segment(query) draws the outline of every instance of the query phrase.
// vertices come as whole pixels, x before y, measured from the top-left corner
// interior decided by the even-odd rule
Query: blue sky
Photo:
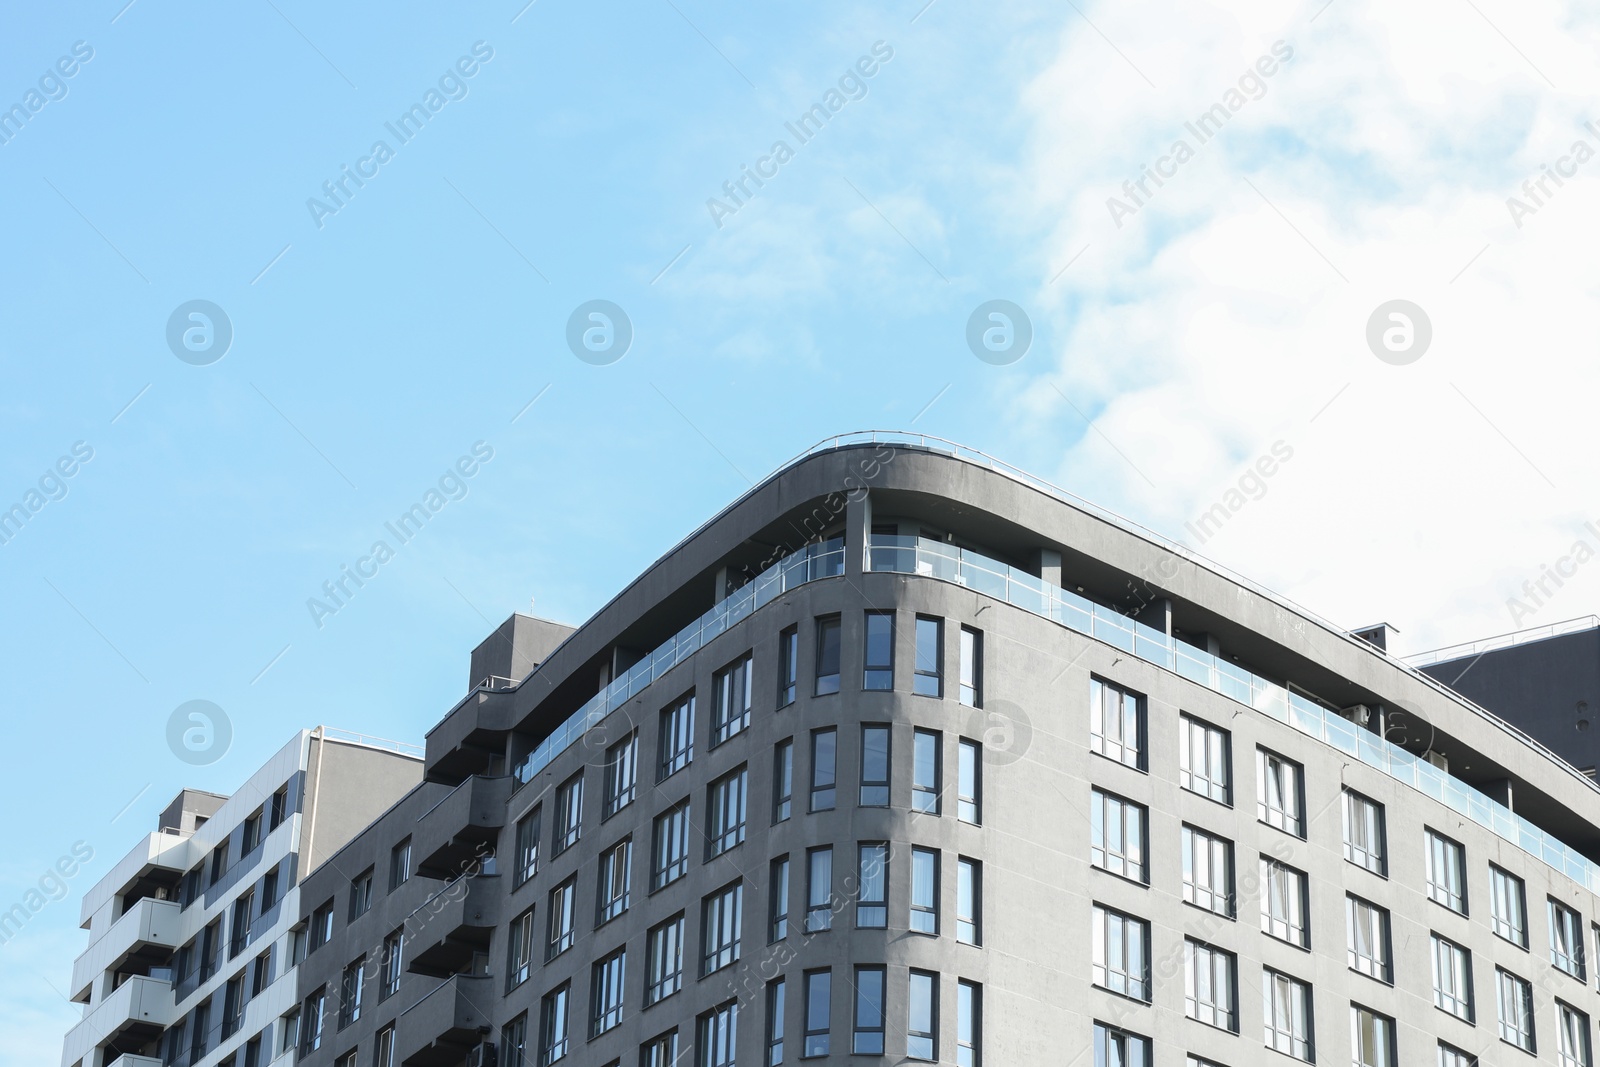
[[[869,427],[915,428],[985,449],[1177,537],[1280,439],[1296,456],[1203,550],[1349,625],[1389,616],[1416,648],[1510,629],[1506,600],[1600,513],[1591,446],[1595,292],[1578,237],[1599,222],[1591,174],[1581,171],[1517,228],[1504,201],[1581,136],[1596,77],[1594,25],[1554,4],[1390,11],[1367,4],[1099,5],[813,4],[733,10],[690,1],[351,6],[336,11],[294,0],[218,6],[115,0],[11,12],[0,40],[0,106],[55,94],[0,146],[7,254],[0,261],[0,507],[54,494],[0,550],[0,691],[11,733],[0,795],[15,818],[0,876],[1,911],[80,839],[97,852],[74,886],[0,951],[0,1032],[38,1035],[0,1050],[0,1063],[53,1058],[76,1012],[56,994],[80,945],[76,900],[184,784],[227,792],[300,727],[322,723],[415,742],[463,692],[469,649],[513,609],[579,623],[676,540],[782,461],[826,435]],[[1116,225],[1106,205],[1281,40],[1295,56],[1133,215]],[[345,606],[318,626],[306,604],[479,443],[493,454]],[[1434,349],[1409,368],[1380,363],[1363,340],[1368,314],[1394,297],[1415,301],[1433,317]],[[1032,319],[1033,347],[1008,367],[978,360],[964,339],[970,313],[991,298],[1015,301]],[[190,768],[166,748],[168,715],[194,698],[222,706],[235,733],[223,760]],[[565,342],[568,316],[591,299],[615,302],[633,324],[631,348],[610,366],[580,361]],[[194,299],[223,308],[234,335],[222,359],[194,366],[167,347],[168,317]],[[393,153],[331,216],[306,204],[382,139]],[[731,215],[706,205],[782,139],[794,154]],[[1538,609],[1538,623],[1589,612],[1600,577],[1583,575]],[[842,106],[803,144],[785,127],[838,88]],[[444,102],[404,144],[386,128],[433,89]],[[58,483],[47,474],[77,446],[93,455]],[[93,55],[59,83],[47,75],[76,48]]]

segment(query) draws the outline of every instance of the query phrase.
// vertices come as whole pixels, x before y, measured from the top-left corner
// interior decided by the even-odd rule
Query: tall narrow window
[[[385,939],[383,945],[383,975],[380,987],[379,997],[380,1003],[398,992],[404,970],[404,926],[391,932]]]
[[[1097,1021],[1094,1025],[1094,1067],[1151,1067],[1151,1042],[1149,1038]]]
[[[565,984],[545,995],[541,1003],[540,1063],[544,1065],[552,1064],[567,1056],[569,1041],[570,984]]]
[[[913,970],[909,973],[908,992],[907,1055],[912,1059],[937,1062],[938,1010],[938,978],[936,974]]]
[[[805,932],[814,933],[831,929],[832,909],[832,847],[823,847],[807,850],[807,908]]]
[[[583,787],[583,776],[580,771],[558,787],[556,808],[557,812],[554,830],[553,855],[559,855],[578,841],[581,835],[581,822]]]
[[[684,915],[680,914],[652,928],[647,936],[645,1004],[649,1006],[680,990],[683,978],[683,945],[685,926]]]
[[[541,811],[536,807],[518,820],[516,824],[516,862],[513,888],[519,887],[533,877],[537,870],[539,859],[539,827]]]
[[[672,883],[687,873],[690,826],[690,802],[685,799],[656,817],[653,824],[652,837],[652,863],[651,886],[652,892]]]
[[[575,932],[576,875],[551,890],[548,911],[548,931],[546,951],[546,960],[552,959],[572,946]]]
[[[855,1002],[852,1053],[860,1055],[882,1055],[885,1049],[884,998],[886,971],[882,966],[857,966],[854,973]]]
[[[691,692],[661,712],[660,736],[657,780],[663,781],[692,763],[693,753],[695,698]]]
[[[1261,860],[1261,930],[1268,935],[1303,948],[1309,947],[1309,933],[1306,921],[1308,906],[1307,878],[1305,873],[1263,856]]]
[[[961,738],[958,747],[958,818],[962,821],[974,824],[981,824],[982,748],[979,742]]]
[[[533,957],[534,913],[531,907],[511,922],[508,935],[507,991],[518,987],[530,977]]]
[[[831,1009],[831,970],[805,972],[805,999],[804,1010],[805,1026],[802,1057],[826,1056],[830,1053]]]
[[[981,862],[960,856],[958,863],[956,921],[956,935],[958,942],[975,945],[981,945],[982,869]]]
[[[790,861],[786,855],[773,860],[770,865],[769,888],[769,943],[781,940],[788,936]]]
[[[942,697],[943,619],[918,615],[915,622],[916,656],[914,679],[914,694]]]
[[[1232,1032],[1238,1032],[1236,977],[1237,963],[1234,954],[1191,938],[1185,940],[1184,949],[1186,970],[1185,987],[1186,1016],[1205,1024]]]
[[[910,929],[914,932],[938,936],[939,931],[938,915],[939,907],[939,851],[913,846],[911,859]]]
[[[1535,1052],[1532,989],[1527,981],[1505,970],[1496,968],[1496,979],[1499,1031],[1500,1038],[1530,1053]]]
[[[775,747],[773,787],[773,824],[790,819],[792,812],[793,778],[793,738],[781,740]]]
[[[1394,1036],[1394,1019],[1352,1003],[1351,1010],[1353,1061],[1354,1067],[1395,1067]]]
[[[748,769],[742,766],[735,771],[719,779],[708,788],[710,820],[707,830],[708,842],[707,859],[721,855],[744,841],[746,834],[746,817],[748,782]]]
[[[500,1057],[505,1067],[529,1067],[527,1040],[527,1017],[524,1012],[502,1028],[501,1035]],[[397,1067],[393,1060],[394,1042],[394,1026],[379,1034],[378,1053],[375,1067]]]
[[[623,914],[630,906],[631,866],[631,838],[625,838],[605,851],[600,858],[597,886],[597,901],[596,926],[601,925]]]
[[[645,1043],[640,1049],[640,1067],[679,1067],[678,1031],[674,1029],[658,1035]]]
[[[894,639],[894,616],[892,612],[867,612],[865,616],[863,688],[869,690],[892,690],[894,686],[893,653]]]
[[[1231,746],[1229,733],[1183,713],[1180,717],[1180,782],[1185,789],[1224,804],[1232,804],[1231,781]]]
[[[1556,1001],[1558,1032],[1558,1064],[1562,1067],[1591,1067],[1591,1049],[1589,1017],[1584,1013],[1562,1002]]]
[[[699,1051],[698,1067],[735,1067],[735,1048],[737,1036],[737,1019],[739,1000],[727,1001],[701,1016],[697,1023]]]
[[[957,1017],[956,1037],[957,1043],[956,1067],[981,1067],[981,1044],[982,1002],[981,985],[963,980],[958,982]]]
[[[352,921],[365,913],[371,906],[373,898],[373,869],[369,868],[352,880],[351,886],[349,912],[347,921]],[[248,924],[248,909],[244,915]],[[238,937],[236,929],[235,936],[237,941]]]
[[[390,892],[408,880],[411,873],[411,840],[408,836],[391,850],[391,857],[389,886]]]
[[[702,975],[708,975],[735,962],[740,958],[742,898],[742,883],[734,883],[706,897],[702,904],[703,951],[702,960]]]
[[[1465,859],[1463,846],[1429,829],[1427,833],[1428,863],[1427,885],[1429,898],[1465,916],[1467,910],[1465,879]]]
[[[837,778],[837,731],[833,728],[814,730],[811,735],[811,781],[810,810],[814,812],[833,809],[835,805]]]
[[[1145,863],[1145,843],[1148,812],[1144,806],[1098,789],[1093,789],[1091,795],[1091,862],[1093,866],[1141,883],[1148,882]]]
[[[1528,944],[1525,888],[1523,880],[1496,866],[1490,864],[1491,912],[1491,925],[1495,934],[1525,949]]]
[[[890,727],[886,725],[864,725],[862,729],[861,776],[859,803],[861,807],[885,807],[889,806],[890,780]]]
[[[1090,708],[1091,750],[1110,759],[1137,769],[1144,769],[1145,701],[1144,696],[1094,677],[1091,681]]]
[[[1350,968],[1386,983],[1392,982],[1392,968],[1390,944],[1390,916],[1387,910],[1353,895],[1347,895],[1347,961]]]
[[[635,800],[637,788],[637,733],[607,749],[605,755],[604,779],[605,783],[605,800],[603,818],[609,818]]]
[[[1311,989],[1308,984],[1281,972],[1265,969],[1262,983],[1263,1001],[1264,1041],[1267,1047],[1309,1063],[1314,1061],[1313,1048]]]
[[[1471,960],[1468,950],[1433,933],[1431,937],[1434,1002],[1437,1007],[1470,1023],[1474,1021]]]
[[[840,684],[841,621],[837,615],[816,620],[816,665],[814,694],[819,696],[839,693]]]
[[[982,632],[963,626],[960,632],[960,704],[975,707],[982,707],[983,647]]]
[[[1149,924],[1145,921],[1096,904],[1093,909],[1092,939],[1093,943],[1092,976],[1094,984],[1110,991],[1142,1001],[1150,1000],[1149,971]]]
[[[748,653],[716,674],[713,680],[715,703],[712,727],[712,748],[745,730],[750,724],[752,700],[751,682],[753,657]]]
[[[780,977],[768,983],[766,991],[766,1012],[767,1018],[765,1067],[777,1067],[784,1062],[784,1048],[786,985],[785,979]]]
[[[1554,966],[1580,981],[1586,981],[1586,971],[1583,953],[1582,919],[1576,911],[1552,899],[1547,899],[1547,905],[1550,933],[1551,959]]]
[[[1182,829],[1183,863],[1183,896],[1185,901],[1215,913],[1229,917],[1233,916],[1233,847],[1231,842],[1185,824]]]
[[[1382,805],[1360,794],[1346,789],[1343,794],[1344,854],[1348,861],[1382,876],[1387,876],[1387,859],[1385,837],[1385,813]]]
[[[624,949],[619,949],[593,965],[591,982],[590,1037],[596,1037],[620,1025],[623,1019],[625,992],[626,953]]]
[[[1303,769],[1300,765],[1282,756],[1264,749],[1257,748],[1257,783],[1258,817],[1261,821],[1299,837],[1304,837]]]
[[[887,922],[888,844],[881,842],[862,844],[858,846],[858,869],[857,880],[856,925],[861,928],[886,928]]]
[[[789,627],[779,634],[778,707],[785,707],[793,703],[797,696],[797,684],[799,655],[797,627]]]
[[[938,732],[918,728],[914,731],[913,739],[912,811],[937,815],[941,812],[941,791],[942,735]]]

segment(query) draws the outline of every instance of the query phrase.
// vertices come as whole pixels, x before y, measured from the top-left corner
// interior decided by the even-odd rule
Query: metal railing
[[[1600,628],[1600,617],[1593,614],[1540,626],[1492,636],[1474,641],[1444,647],[1403,657],[1408,665],[1418,668],[1441,662],[1468,657],[1571,633]]]
[[[394,752],[408,757],[422,759],[426,753],[423,746],[374,736],[353,731],[325,726],[323,730],[323,737],[327,740],[360,745]]]

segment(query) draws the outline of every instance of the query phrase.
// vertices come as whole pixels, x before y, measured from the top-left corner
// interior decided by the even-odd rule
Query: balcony
[[[149,833],[146,838],[115,864],[110,871],[85,893],[81,904],[80,927],[86,929],[96,911],[113,899],[134,892],[156,895],[156,889],[166,888],[172,896],[189,865],[188,837],[167,833]]]
[[[62,1065],[70,1065],[84,1059],[97,1049],[105,1048],[107,1061],[114,1059],[125,1050],[141,1049],[175,1022],[176,1013],[171,982],[147,977],[134,977],[126,980],[68,1033],[63,1043]]]
[[[493,778],[474,776],[465,781],[420,817],[414,837],[417,873],[429,877],[453,880],[469,870],[484,856],[492,854],[499,831],[504,826],[506,803],[510,794],[511,779],[505,776]]]
[[[492,1029],[489,1011],[496,998],[491,984],[493,979],[483,976],[457,975],[442,983],[401,1015],[397,1029],[399,1044],[398,1053],[402,1067],[443,1067],[460,1061],[471,1047],[479,1043]]]
[[[109,1062],[106,1067],[162,1067],[162,1061],[158,1058],[132,1054],[124,1054]]]
[[[469,965],[475,952],[486,951],[498,918],[499,898],[498,880],[490,875],[458,879],[421,906],[405,923],[406,936],[411,946],[407,968],[411,972],[441,978],[458,972]]]
[[[88,1003],[93,982],[104,973],[126,970],[136,971],[166,965],[179,943],[179,903],[146,897],[138,901],[112,924],[109,930],[74,962],[71,991],[73,1001]]]

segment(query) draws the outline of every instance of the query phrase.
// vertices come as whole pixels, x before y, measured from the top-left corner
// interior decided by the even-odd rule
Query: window
[[[1149,975],[1149,925],[1145,921],[1096,904],[1093,909],[1092,924],[1093,949],[1092,978],[1094,984],[1110,991],[1142,1001],[1150,1000]]]
[[[1553,899],[1547,899],[1547,905],[1550,931],[1551,959],[1554,966],[1580,981],[1587,981],[1583,952],[1582,919],[1578,913]]]
[[[271,963],[272,950],[269,946],[269,949],[257,956],[252,965],[251,996],[257,996],[264,992],[272,980]]]
[[[865,614],[863,688],[867,690],[892,690],[894,686],[893,654],[894,648],[894,616],[892,612],[876,612],[870,611]]]
[[[1591,1067],[1591,1054],[1589,1018],[1586,1014],[1557,1000],[1556,1005],[1558,1032],[1558,1063],[1563,1067]]]
[[[1305,983],[1281,972],[1263,969],[1263,1004],[1264,1042],[1267,1047],[1309,1063],[1314,1060],[1310,987]]]
[[[1147,883],[1144,852],[1148,814],[1146,807],[1095,788],[1091,796],[1091,861],[1093,866],[1141,883]]]
[[[1392,983],[1392,965],[1390,943],[1390,916],[1387,910],[1353,895],[1347,895],[1347,961],[1350,968],[1385,983]]]
[[[544,996],[541,1003],[540,1048],[540,1063],[545,1066],[564,1058],[568,1051],[568,1037],[570,1002],[570,984],[564,984]]]
[[[652,841],[652,868],[651,887],[653,891],[672,883],[686,874],[688,861],[690,822],[690,802],[686,799],[656,817],[653,824]]]
[[[938,815],[941,809],[940,797],[941,791],[942,735],[935,731],[915,729],[913,737],[912,811]]]
[[[694,694],[690,693],[662,711],[661,717],[658,769],[658,781],[664,780],[688,766],[693,757],[694,719]]]
[[[982,782],[981,753],[981,743],[963,738],[958,743],[958,818],[962,821],[974,824],[981,824],[981,790]]]
[[[631,838],[625,838],[602,854],[599,865],[597,915],[596,924],[601,925],[624,913],[629,908],[631,880]]]
[[[678,1050],[677,1031],[675,1029],[651,1039],[642,1046],[640,1052],[640,1067],[678,1067]]]
[[[1500,1039],[1531,1053],[1535,1052],[1532,994],[1531,984],[1521,978],[1503,969],[1496,968],[1496,979],[1499,1031]]]
[[[915,621],[915,639],[914,694],[942,697],[942,665],[943,619],[918,615]]]
[[[552,855],[559,855],[578,841],[581,835],[581,823],[583,788],[583,774],[579,772],[560,785],[557,791],[555,824],[553,828],[553,838]]]
[[[380,986],[379,998],[381,1002],[398,992],[404,968],[404,928],[401,927],[388,934],[383,943],[383,976]]]
[[[769,943],[785,939],[788,934],[789,891],[790,865],[789,856],[785,855],[771,862],[769,882]]]
[[[709,788],[710,821],[707,830],[707,859],[711,859],[742,843],[746,836],[746,807],[748,779],[747,767],[743,766],[713,783]]]
[[[698,1023],[699,1058],[697,1067],[734,1067],[737,1024],[738,1000],[730,1000],[716,1007],[699,1018]]]
[[[797,679],[799,654],[798,643],[798,627],[789,627],[779,634],[779,680],[778,707],[784,707],[793,703],[797,695]]]
[[[981,631],[962,626],[960,633],[960,703],[967,706],[982,707],[982,656],[983,644]]]
[[[628,738],[608,748],[605,753],[604,773],[605,791],[603,819],[609,818],[635,800],[637,790],[637,734],[630,734]]]
[[[1185,901],[1215,913],[1232,918],[1234,913],[1233,895],[1233,847],[1231,842],[1185,824],[1182,829],[1183,855],[1183,897]]]
[[[1309,932],[1306,922],[1308,889],[1305,873],[1262,856],[1261,863],[1261,928],[1264,933],[1302,948],[1309,948]]]
[[[816,624],[816,652],[815,695],[819,696],[838,693],[840,686],[840,666],[841,624],[838,616],[817,619]]]
[[[742,883],[736,882],[708,896],[702,903],[703,951],[702,964],[702,975],[708,975],[738,960],[740,956],[740,934],[742,903]]]
[[[1427,833],[1428,857],[1427,887],[1429,898],[1463,915],[1467,914],[1464,849],[1461,845],[1429,829]]]
[[[857,966],[854,973],[855,1004],[852,1054],[882,1055],[885,1049],[884,996],[886,976],[886,968],[879,966]]]
[[[746,729],[751,722],[753,657],[749,652],[720,671],[713,677],[714,701],[711,747],[714,748]]]
[[[938,975],[913,970],[909,973],[908,998],[907,1054],[910,1059],[937,1061],[938,1009]]]
[[[1304,819],[1303,768],[1299,764],[1270,751],[1257,748],[1257,788],[1259,820],[1299,837],[1305,837]]]
[[[1232,1032],[1237,1032],[1236,959],[1233,953],[1187,938],[1184,945],[1186,972],[1185,996],[1186,1016],[1200,1022]]]
[[[1144,745],[1145,700],[1143,696],[1096,678],[1091,680],[1090,710],[1091,750],[1115,761],[1140,770],[1144,769]]]
[[[299,1045],[301,1026],[301,1007],[295,1007],[283,1015],[280,1019],[281,1040],[279,1048],[280,1055],[295,1050]]]
[[[246,1042],[243,1061],[244,1067],[262,1067],[261,1053],[264,1037],[259,1033]],[[386,1067],[384,1060],[379,1059],[375,1061],[375,1067]],[[380,1043],[379,1050],[380,1056],[382,1051]]]
[[[957,1019],[956,1037],[957,1041],[957,1067],[980,1067],[982,995],[978,984],[962,980],[958,982]]]
[[[303,1000],[301,1019],[301,1055],[306,1055],[321,1048],[326,1004],[326,988],[320,988]],[[196,1029],[196,1047],[193,1059],[198,1059],[203,1050],[204,1032],[206,1028],[204,1018],[207,1013],[207,1006],[203,1005],[195,1011]]]
[[[856,913],[856,927],[861,928],[887,928],[887,886],[888,844],[879,842],[858,845],[858,867]]]
[[[262,811],[259,809],[244,821],[242,827],[240,852],[242,858],[252,853],[262,842],[261,832]]]
[[[241,972],[229,980],[225,987],[223,1005],[223,1014],[221,1026],[221,1036],[225,1039],[235,1034],[241,1025],[244,1003],[245,973]],[[359,997],[356,1006],[359,1011]]]
[[[1229,733],[1184,714],[1180,718],[1180,782],[1184,788],[1223,804],[1231,805],[1231,741]]]
[[[348,921],[352,921],[366,912],[371,906],[373,895],[373,870],[370,868],[352,880]]]
[[[244,893],[233,902],[230,926],[229,960],[237,956],[250,944],[250,918],[253,907],[254,892],[251,890]]]
[[[862,729],[861,776],[859,803],[861,807],[888,807],[890,797],[890,727],[886,725],[864,725]]]
[[[269,806],[269,832],[276,829],[286,819],[292,814],[289,804],[288,785],[286,784],[273,793]]]
[[[786,980],[780,977],[768,983],[766,994],[767,1037],[766,1044],[765,1067],[776,1067],[784,1062],[784,1036],[786,989]]]
[[[209,885],[216,885],[229,868],[230,841],[226,839],[214,848],[211,854],[211,864],[209,880]]]
[[[350,1051],[336,1058],[334,1062],[334,1067],[358,1067],[358,1050],[352,1048]],[[219,1067],[233,1067],[234,1060],[230,1057],[222,1061]]]
[[[647,936],[645,1005],[649,1006],[678,991],[683,985],[683,947],[685,928],[685,917],[680,914],[652,928]]]
[[[517,821],[516,828],[516,863],[513,888],[520,887],[533,877],[537,870],[539,857],[539,835],[540,809],[536,807]]]
[[[1151,1067],[1151,1039],[1097,1021],[1094,1025],[1094,1067]]]
[[[1387,876],[1385,812],[1382,805],[1346,788],[1343,793],[1344,856],[1348,861],[1382,876]]]
[[[939,874],[939,853],[935,850],[913,847],[912,852],[911,873],[910,929],[915,932],[938,936]]]
[[[500,1054],[505,1067],[529,1067],[527,1055],[527,1017],[524,1012],[502,1028]],[[383,1059],[382,1052],[384,1046],[380,1035],[378,1067],[394,1067]],[[390,1041],[389,1048],[392,1056],[393,1040],[393,1026],[387,1031]]]
[[[389,891],[393,891],[408,880],[411,874],[411,839],[408,837],[392,848],[391,857],[389,883]]]
[[[263,876],[261,892],[262,901],[261,906],[261,913],[265,914],[273,908],[278,900],[279,878],[279,870],[275,867]]]
[[[831,970],[808,971],[804,975],[805,986],[803,1058],[828,1055],[830,1050],[830,1024]]]
[[[1525,889],[1523,880],[1496,866],[1490,864],[1491,912],[1491,925],[1495,934],[1525,949],[1528,944]]]
[[[837,774],[837,734],[834,728],[813,731],[811,735],[812,779],[810,803],[810,812],[832,810],[835,806],[835,798]]]
[[[623,1018],[626,954],[625,950],[619,949],[593,965],[591,981],[590,1037],[596,1037],[620,1025]]]
[[[793,775],[793,738],[782,740],[775,746],[773,788],[773,813],[772,820],[774,825],[790,818],[792,813]]]
[[[533,953],[534,911],[530,908],[511,921],[508,937],[507,990],[514,989],[530,978]]]
[[[1438,1048],[1438,1067],[1478,1067],[1478,1058],[1440,1041]]]
[[[366,960],[363,955],[347,965],[342,975],[339,1017],[339,1027],[342,1029],[360,1018],[364,991],[364,976]]]
[[[315,951],[331,939],[333,932],[333,901],[329,900],[314,910],[311,918],[309,951]],[[213,931],[218,924],[215,922],[206,928],[207,937],[203,939],[204,955],[209,956],[213,950],[214,936]]]
[[[807,911],[805,925],[805,933],[815,933],[831,929],[832,909],[832,847],[824,847],[807,850]]]
[[[958,862],[956,925],[956,937],[959,942],[974,945],[981,945],[982,867],[980,862],[962,856]]]
[[[1468,950],[1441,937],[1436,933],[1431,935],[1434,1002],[1437,1007],[1470,1023],[1474,1022],[1471,962]]]
[[[550,891],[546,960],[550,960],[573,945],[575,933],[576,875],[554,888]]]
[[[1394,1023],[1393,1019],[1352,1003],[1351,1014],[1353,1061],[1354,1067],[1395,1067],[1394,1041]]]

